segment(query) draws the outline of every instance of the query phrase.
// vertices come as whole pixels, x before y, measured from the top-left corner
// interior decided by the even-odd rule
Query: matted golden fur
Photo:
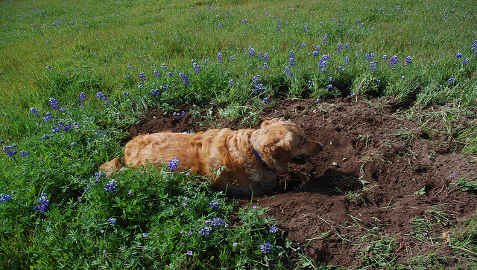
[[[212,182],[212,187],[226,189],[233,194],[243,195],[268,193],[274,190],[277,184],[277,175],[286,172],[288,168],[288,164],[294,157],[316,153],[321,149],[321,145],[307,140],[302,130],[293,123],[280,119],[264,120],[259,129],[246,129],[232,130],[228,128],[220,129],[213,129],[193,134],[163,132],[137,136],[125,145],[124,164],[132,168],[149,164],[154,164],[160,166],[175,158],[179,160],[179,170],[190,170],[194,173],[209,176]],[[118,171],[122,166],[120,160],[116,158],[101,165],[100,170],[110,174]]]

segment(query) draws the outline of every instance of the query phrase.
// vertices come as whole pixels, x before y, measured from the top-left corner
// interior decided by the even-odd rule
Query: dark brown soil
[[[256,199],[256,203],[269,209],[268,214],[274,217],[289,239],[302,243],[307,255],[319,264],[332,264],[347,267],[359,267],[362,263],[361,257],[367,245],[389,237],[397,244],[392,247],[392,257],[399,263],[408,263],[409,258],[432,252],[441,258],[441,262],[451,267],[460,260],[460,255],[447,244],[446,233],[456,224],[475,213],[477,202],[477,195],[460,191],[454,183],[460,178],[473,179],[477,177],[477,158],[473,156],[456,154],[462,146],[457,140],[453,139],[454,131],[469,126],[473,118],[458,117],[452,123],[443,120],[442,115],[446,113],[447,107],[432,107],[420,112],[393,113],[392,101],[386,99],[358,100],[349,97],[337,99],[318,105],[312,100],[281,100],[263,110],[261,119],[280,117],[288,119],[301,126],[309,138],[324,145],[323,151],[300,164],[290,164],[289,173],[281,178],[281,187],[276,194]],[[190,108],[184,108],[185,116],[177,116],[157,110],[151,110],[140,123],[129,129],[131,136],[167,130],[178,132],[198,131],[213,127],[241,128],[240,120],[207,117],[205,111],[192,118]],[[428,231],[422,231],[418,224],[428,224]],[[249,201],[243,200],[243,206],[248,205]]]

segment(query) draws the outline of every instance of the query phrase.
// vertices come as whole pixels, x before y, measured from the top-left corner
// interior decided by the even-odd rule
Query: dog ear
[[[273,119],[263,121],[261,124],[260,128],[264,128],[272,124],[276,123],[280,121],[281,120],[277,118],[273,118]]]

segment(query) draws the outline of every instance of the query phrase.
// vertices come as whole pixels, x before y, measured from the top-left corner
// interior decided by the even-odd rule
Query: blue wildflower
[[[310,79],[308,82],[308,86],[309,88],[313,87],[313,83]]]
[[[229,85],[233,85],[234,83],[234,82],[231,78],[228,82]]]
[[[212,232],[212,228],[208,226],[204,226],[200,231],[201,235],[203,236],[207,236]]]
[[[333,88],[332,84],[330,84],[325,87],[328,89],[329,89]]]
[[[138,88],[140,89],[144,88],[144,85],[140,83],[138,83]]]
[[[52,67],[51,65],[48,65],[44,68],[49,69],[53,68]]]
[[[266,97],[264,97],[262,101],[264,102],[262,103],[266,103],[270,100]]]
[[[184,85],[187,85],[190,81],[186,74],[182,73],[179,73],[180,76],[182,80]]]
[[[20,151],[20,156],[23,158],[29,155],[31,153],[27,151]]]
[[[159,70],[154,69],[153,71],[155,78],[160,78],[161,75]]]
[[[212,200],[209,204],[209,206],[213,209],[217,209],[219,207],[220,203],[218,201],[214,200]]]
[[[328,34],[325,33],[322,40],[322,44],[326,44],[327,42]]]
[[[116,181],[115,179],[111,179],[105,186],[105,192],[116,192],[117,186],[118,186]]]
[[[295,54],[293,50],[292,49],[289,53],[289,58],[294,58],[295,56]]]
[[[39,198],[38,201],[38,205],[34,207],[34,210],[37,210],[41,212],[42,213],[43,213],[48,210],[47,209],[49,205],[49,201],[45,193],[41,193]]]
[[[38,110],[32,107],[30,108],[30,112],[31,114],[35,114],[39,111]]]
[[[223,59],[223,57],[222,53],[218,52],[217,56],[218,58],[218,62],[221,63],[222,63]]]
[[[287,77],[290,78],[291,72],[292,74],[290,67],[286,66],[285,68],[285,72]]]
[[[264,69],[268,69],[269,67],[268,63],[265,62],[263,65],[263,67]]]
[[[83,92],[81,92],[79,96],[79,100],[80,102],[84,102],[86,99],[86,94]]]
[[[341,52],[343,48],[343,44],[340,42],[339,44],[338,42],[337,48],[338,52]]]
[[[175,158],[171,160],[170,159],[168,166],[167,164],[167,169],[172,172],[176,170],[178,168],[180,160],[176,158]]]
[[[0,195],[0,202],[4,202],[9,201],[11,200],[11,196],[7,194],[4,194]]]
[[[264,243],[266,244],[261,244],[259,245],[260,249],[261,252],[265,254],[267,254],[270,250],[271,252],[272,246],[269,242]]]
[[[467,58],[463,60],[462,63],[464,65],[465,65],[469,64],[470,60],[471,59]]]
[[[109,219],[107,220],[109,224],[114,225],[116,224],[117,220],[117,219],[113,217],[109,217],[111,218],[107,218]]]
[[[166,64],[162,64],[160,67],[163,69],[167,69],[167,65]]]
[[[193,256],[193,252],[194,251],[190,250],[188,251],[187,251],[186,255],[191,256]]]
[[[218,23],[218,28],[222,28],[223,27],[222,23]]]
[[[98,98],[102,100],[106,100],[108,98],[104,95],[105,94],[101,92],[97,92],[96,95]]]
[[[374,59],[375,55],[373,53],[369,53],[365,55],[366,60],[371,61]]]
[[[462,53],[460,52],[459,51],[456,55],[456,58],[461,58],[462,57]]]
[[[305,33],[308,32],[308,25],[304,25],[304,31]]]
[[[269,228],[269,232],[273,234],[277,232],[278,232],[278,230],[275,225],[272,225],[270,229]]]
[[[249,50],[249,55],[251,56],[255,56],[256,52],[255,52],[254,48],[250,47]]]
[[[57,110],[59,107],[59,105],[58,101],[54,98],[49,98],[49,102],[51,107],[55,110]]]
[[[174,73],[172,72],[168,72],[168,77],[173,77],[174,75]]]
[[[143,83],[146,79],[146,77],[144,72],[140,72],[139,74],[139,78]]]
[[[289,58],[289,59],[290,66],[295,66],[296,62],[295,64],[295,58]]]
[[[151,94],[155,96],[159,96],[160,92],[156,89],[152,89],[154,90],[151,90]]]
[[[128,66],[128,69],[132,69],[133,67],[130,63]]]
[[[409,56],[408,55],[405,59],[405,64],[406,66],[412,63],[412,58]]]
[[[398,57],[395,55],[394,55],[390,58],[390,62],[389,62],[392,67],[400,61]]]
[[[449,84],[454,84],[455,80],[455,78],[449,78],[448,81]]]
[[[148,233],[142,233],[142,236],[145,237],[149,237],[150,234]]]
[[[122,94],[125,96],[129,96],[131,94],[127,91],[126,91]]]
[[[193,66],[194,72],[199,73],[201,71],[200,66],[198,63],[194,62],[193,61]]]

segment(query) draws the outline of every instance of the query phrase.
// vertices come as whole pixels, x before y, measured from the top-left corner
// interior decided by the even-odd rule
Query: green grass
[[[220,193],[211,193],[204,185],[189,181],[190,176],[160,170],[123,172],[115,178],[119,185],[116,193],[104,193],[105,179],[95,182],[94,174],[100,164],[122,153],[120,141],[126,137],[125,129],[137,121],[147,108],[158,106],[171,113],[184,104],[203,108],[216,107],[223,116],[241,119],[247,126],[256,123],[264,99],[290,96],[322,98],[347,95],[396,96],[404,106],[448,103],[457,108],[469,108],[477,104],[477,56],[471,48],[475,33],[477,3],[473,1],[332,1],[125,1],[90,1],[0,1],[0,138],[3,147],[16,144],[14,157],[0,154],[0,194],[4,200],[0,204],[0,264],[4,269],[45,268],[128,268],[211,269],[288,268],[297,257],[302,268],[318,268],[301,253],[292,258],[291,245],[282,235],[268,233],[273,221],[264,218],[262,209],[240,210]],[[393,241],[382,239],[369,245],[362,258],[366,265],[380,265]],[[206,239],[199,235],[206,219],[221,217],[230,227],[217,229]],[[473,127],[454,135],[466,141],[465,153],[476,153],[477,141]],[[45,214],[34,209],[43,192],[50,201]],[[366,55],[373,53],[377,71],[371,71]],[[324,73],[318,68],[323,55],[330,56]],[[50,108],[49,98],[55,98],[64,112]],[[270,241],[273,247],[267,254],[260,251],[260,245]],[[211,200],[218,200],[221,208],[216,211],[207,206]],[[388,59],[394,54],[401,60],[392,69]],[[80,92],[86,93],[85,106],[78,106]],[[461,242],[467,250],[472,243],[463,236]],[[296,65],[290,66],[290,50],[294,52]],[[185,73],[190,82],[184,84],[179,73]],[[107,101],[96,98],[97,91],[104,93]],[[374,250],[381,251],[377,261],[372,260]],[[200,72],[194,72],[192,58],[200,67]],[[142,83],[137,75],[143,71],[147,79]],[[48,112],[55,116],[50,121],[43,120]],[[106,221],[111,217],[118,219],[114,226]],[[194,232],[191,237],[181,234],[181,230]],[[406,56],[412,57],[412,63],[404,65]],[[183,197],[188,197],[187,207],[182,207]],[[269,56],[268,60],[256,57],[265,53]],[[250,56],[250,47],[255,50],[256,56]],[[20,157],[20,151],[30,152],[24,157]],[[344,46],[341,52],[337,50],[339,42]],[[312,52],[321,46],[317,57]],[[160,92],[158,96],[151,95],[152,90]],[[224,56],[221,62],[218,58],[219,51]],[[31,106],[40,112],[30,113]],[[460,51],[463,58],[455,58]]]

